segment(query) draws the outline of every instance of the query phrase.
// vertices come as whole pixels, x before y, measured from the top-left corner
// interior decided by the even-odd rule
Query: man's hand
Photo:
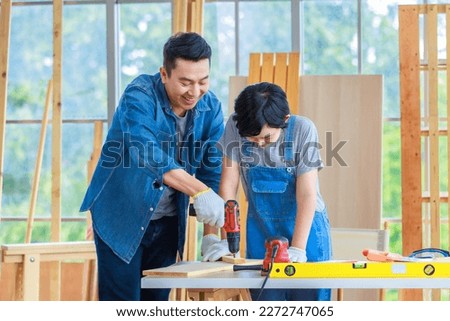
[[[202,261],[206,262],[207,261],[213,262],[219,260],[223,256],[227,255],[231,255],[228,247],[228,243],[226,239],[220,240],[218,236],[213,234],[209,234],[204,236],[202,240],[201,249],[201,253],[203,257]]]
[[[303,249],[297,248],[292,246],[288,248],[288,252],[289,258],[291,262],[306,262],[307,260],[306,251]]]
[[[220,228],[224,225],[224,200],[209,187],[207,190],[200,192],[193,196],[193,204],[196,214],[198,221]]]

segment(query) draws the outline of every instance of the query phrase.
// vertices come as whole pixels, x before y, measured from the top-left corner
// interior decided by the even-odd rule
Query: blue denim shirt
[[[193,175],[217,192],[221,173],[222,152],[216,148],[216,143],[223,134],[224,123],[221,105],[216,96],[210,91],[205,94],[190,113],[186,128],[186,133],[182,143],[180,156],[177,157],[176,120],[159,73],[152,75],[140,75],[129,84],[122,95],[102,150],[99,161],[79,211],[91,210],[94,230],[124,262],[130,262],[140,244],[152,216],[166,187],[163,182],[163,175],[170,170],[181,168]],[[186,217],[189,196],[178,191],[176,199],[179,220],[178,251],[182,255],[185,238]]]

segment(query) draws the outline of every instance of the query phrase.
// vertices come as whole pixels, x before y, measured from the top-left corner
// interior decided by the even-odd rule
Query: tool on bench
[[[228,245],[230,251],[234,258],[240,247],[240,218],[239,207],[237,201],[233,200],[228,200],[225,204],[225,217],[224,228],[226,232]]]
[[[257,301],[259,300],[265,287],[265,285],[271,273],[272,268],[275,263],[289,263],[290,261],[289,257],[288,250],[289,243],[287,238],[280,236],[270,237],[265,240],[265,257],[262,264],[256,265],[233,265],[233,271],[252,270],[257,270],[261,271],[261,275],[265,277],[256,300]]]
[[[263,276],[270,274],[271,269],[274,263],[289,263],[290,261],[288,251],[289,242],[286,237],[279,236],[267,238],[265,242],[265,247],[266,251],[264,261],[263,259],[263,264],[253,265],[234,265],[233,268],[234,271],[249,270],[260,270]]]
[[[240,220],[239,207],[237,201],[233,200],[228,200],[224,206],[224,213],[225,217],[224,224],[223,228],[225,229],[227,236],[228,247],[230,252],[234,257],[239,252],[240,244]],[[189,216],[196,216],[196,213],[192,203],[190,204],[188,214],[189,212]]]

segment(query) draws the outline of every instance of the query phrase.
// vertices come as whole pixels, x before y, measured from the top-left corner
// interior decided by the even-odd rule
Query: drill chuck
[[[227,239],[229,250],[232,254],[236,254],[239,250],[240,244],[240,232],[228,232],[227,235]]]

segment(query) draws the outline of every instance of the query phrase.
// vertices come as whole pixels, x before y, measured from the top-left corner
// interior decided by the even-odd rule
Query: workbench
[[[446,288],[450,289],[450,277],[398,277],[338,277],[316,278],[308,277],[304,278],[300,277],[294,277],[290,278],[269,278],[264,288],[320,288],[343,289],[405,289],[409,288],[432,289],[442,289]],[[227,270],[217,271],[201,274],[193,274],[188,277],[182,275],[170,274],[146,275],[142,278],[141,283],[142,288],[175,288],[198,289],[214,289],[218,288],[225,289],[259,289],[263,284],[264,278],[259,271],[255,271],[247,270],[234,272],[231,268]],[[194,266],[199,262],[183,262],[182,267],[188,269],[192,266]],[[214,262],[216,265],[220,262]],[[225,265],[228,263],[221,263]]]

